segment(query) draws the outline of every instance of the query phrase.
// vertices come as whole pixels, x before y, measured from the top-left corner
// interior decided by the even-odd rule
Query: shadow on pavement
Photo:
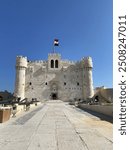
[[[113,123],[113,117],[102,114],[98,112],[93,111],[86,109],[78,107],[79,108],[82,110],[84,110],[84,111],[89,113],[101,119],[102,120],[107,121],[111,123]]]

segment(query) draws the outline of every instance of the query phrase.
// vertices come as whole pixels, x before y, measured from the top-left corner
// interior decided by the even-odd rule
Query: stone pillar
[[[92,69],[93,68],[92,59],[91,57],[86,57],[88,58],[83,58],[82,62],[83,64],[82,63],[83,69],[83,99],[87,100],[85,99],[89,98],[92,98],[94,94],[93,84]]]
[[[27,66],[27,57],[19,56],[17,56],[16,61],[16,72],[15,87],[14,96],[16,97],[20,97],[21,99],[21,100],[25,98],[25,73]]]

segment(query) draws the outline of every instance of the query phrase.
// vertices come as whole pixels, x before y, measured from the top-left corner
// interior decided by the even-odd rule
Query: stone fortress
[[[21,99],[27,98],[27,99],[31,100],[36,97],[39,101],[60,99],[64,101],[79,99],[87,100],[88,99],[93,97],[94,93],[93,85],[92,70],[93,66],[91,57],[86,57],[84,58],[80,61],[74,62],[66,60],[62,60],[60,54],[56,53],[51,53],[49,54],[48,55],[48,60],[44,61],[43,60],[35,61],[31,61],[26,58],[28,57],[18,56],[17,55],[16,62],[16,74],[15,87],[14,96]]]

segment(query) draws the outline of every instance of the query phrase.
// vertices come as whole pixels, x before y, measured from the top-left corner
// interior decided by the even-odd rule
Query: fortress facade
[[[37,61],[33,61],[27,60],[27,57],[19,56],[17,56],[16,61],[16,74],[15,87],[14,96],[21,99],[27,98],[31,101],[34,97],[41,101],[48,100],[60,99],[64,101],[79,99],[87,100],[89,98],[93,97],[94,93],[93,85],[92,70],[93,66],[91,57],[86,57],[84,58],[80,61],[74,62],[66,60],[62,60],[60,54],[56,53],[52,53],[48,54],[48,60],[45,61],[41,60]]]

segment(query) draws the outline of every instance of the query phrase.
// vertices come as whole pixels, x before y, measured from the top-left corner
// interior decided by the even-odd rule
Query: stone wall
[[[25,97],[28,97],[29,99],[36,98],[39,100],[50,99],[51,97],[51,93],[53,93],[57,92],[59,94],[57,95],[59,99],[66,100],[77,98],[82,99],[82,71],[80,70],[75,71],[73,68],[75,66],[69,66],[66,70],[62,70],[56,71],[48,70],[47,67],[43,67],[45,68],[43,71],[42,66],[43,68],[42,64],[35,64],[37,63],[32,64],[30,63],[26,72]],[[53,85],[55,85],[57,89],[56,90],[58,91],[53,91]],[[33,68],[33,70],[30,70],[30,68]]]
[[[83,104],[79,104],[79,107],[83,109],[84,109],[88,110],[86,109],[93,111],[104,114],[104,115],[111,116],[112,118],[113,114],[113,106],[111,105],[91,105]]]
[[[82,60],[78,62],[74,62],[66,60],[62,60],[60,54],[54,54],[53,53],[48,55],[48,60],[46,61],[28,61],[27,64],[27,69],[25,65],[24,64],[25,76],[25,87],[23,91],[22,89],[22,96],[24,92],[24,97],[28,98],[30,100],[33,98],[38,98],[36,99],[42,101],[46,100],[55,98],[56,96],[56,99],[61,99],[64,101],[66,101],[74,99],[85,99],[89,98],[93,96],[93,89],[92,68],[92,61],[89,57]],[[16,76],[16,92],[14,93],[19,93],[19,89],[17,85],[17,81],[20,83],[19,78],[18,72],[19,70],[17,66],[16,71],[17,71]],[[22,65],[18,63],[16,66]],[[20,88],[24,86],[20,84],[20,86]],[[24,58],[23,57],[21,58],[20,56],[20,60]],[[57,60],[57,64],[56,66],[56,62]]]
[[[106,102],[113,103],[113,88],[109,88],[101,87],[100,88],[96,88],[95,90],[95,94],[94,97],[98,96],[100,102]]]

